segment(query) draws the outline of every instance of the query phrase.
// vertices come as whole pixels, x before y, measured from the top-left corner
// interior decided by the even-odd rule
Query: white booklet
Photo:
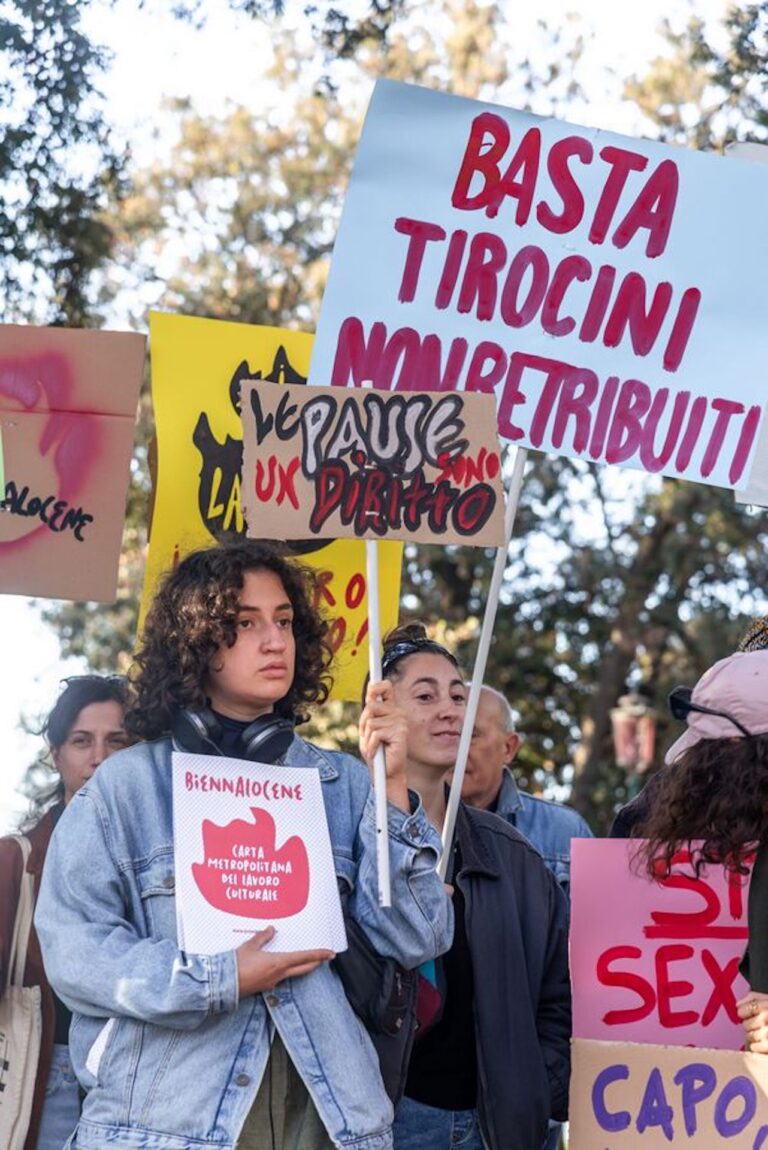
[[[347,943],[319,774],[315,769],[253,763],[242,760],[174,752],[172,758],[177,925],[179,946],[193,953],[210,954],[237,948],[257,931],[273,925],[277,931],[265,950],[284,951],[324,948],[345,951]]]

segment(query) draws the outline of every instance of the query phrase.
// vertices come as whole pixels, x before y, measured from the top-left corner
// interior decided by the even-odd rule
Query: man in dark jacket
[[[395,1129],[395,1150],[413,1150],[411,1135],[419,1126],[424,1107],[453,1113],[452,1142],[462,1134],[459,1111],[476,1112],[486,1150],[541,1150],[546,1144],[549,1116],[562,1121],[567,1117],[571,1021],[567,947],[567,910],[564,896],[534,848],[520,833],[491,813],[459,805],[454,843],[455,871],[449,874],[453,888],[456,926],[453,947],[437,964],[437,986],[446,996],[440,1020],[417,1037]],[[422,1150],[439,1146],[430,1127],[424,1129],[418,1144]],[[468,1146],[479,1145],[470,1123],[466,1132]]]
[[[513,713],[505,695],[485,684],[481,690],[462,790],[462,798],[470,806],[493,812],[517,829],[534,845],[557,880],[567,898],[570,894],[570,856],[572,838],[593,837],[590,828],[577,812],[564,806],[520,791],[510,768],[520,746],[520,737],[515,730]],[[556,1150],[560,1143],[560,1123],[552,1121],[544,1150]]]
[[[482,1127],[492,1150],[506,1150],[513,1146],[544,1145],[548,1117],[565,1121],[568,1112],[569,1048],[571,1026],[566,903],[535,850],[522,835],[490,813],[460,805],[457,820],[457,839],[463,865],[454,880],[464,896],[466,934],[472,963],[479,1092],[478,1110]],[[494,922],[493,909],[501,903],[506,909],[502,923]],[[514,1066],[512,1082],[507,1071]]]

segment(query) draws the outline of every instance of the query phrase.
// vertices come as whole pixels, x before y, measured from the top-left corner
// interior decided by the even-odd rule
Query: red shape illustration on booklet
[[[297,835],[290,838],[277,850],[274,818],[265,810],[251,807],[254,823],[239,818],[222,827],[206,819],[202,826],[205,862],[192,864],[193,877],[203,897],[216,909],[250,918],[284,918],[297,914],[306,906],[309,895],[309,860],[304,842]]]

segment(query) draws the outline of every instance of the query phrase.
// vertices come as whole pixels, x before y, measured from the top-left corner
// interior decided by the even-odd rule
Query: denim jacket
[[[569,897],[570,879],[570,844],[572,838],[593,838],[592,832],[586,822],[576,811],[553,802],[530,795],[520,791],[511,772],[505,768],[495,812],[522,833],[540,853],[547,865],[554,874],[565,894]]]
[[[69,1040],[74,1067],[87,1095],[73,1146],[81,1150],[102,1150],[105,1145],[135,1150],[232,1150],[257,1093],[269,1057],[272,1034],[277,1030],[336,1146],[351,1150],[390,1150],[392,1109],[383,1087],[373,1046],[347,1001],[337,976],[327,962],[308,975],[282,981],[271,991],[239,999],[234,951],[207,956],[183,952],[177,946],[169,739],[132,747],[109,758],[66,808],[51,841],[36,916],[48,977],[74,1014]],[[354,757],[320,749],[296,737],[283,760],[287,765],[319,770],[337,875],[350,889],[348,908],[378,951],[412,968],[446,950],[451,942],[452,909],[435,869],[441,842],[417,801],[411,815],[388,806],[392,908],[378,907],[373,791],[367,770]]]

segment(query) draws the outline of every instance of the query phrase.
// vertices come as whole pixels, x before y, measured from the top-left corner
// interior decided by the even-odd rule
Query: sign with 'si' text
[[[327,388],[286,385],[278,390],[268,382],[243,382],[241,405],[244,438],[243,503],[249,534],[288,539],[343,537],[500,546],[504,543],[504,516],[500,458],[492,398],[483,395],[415,393],[387,395],[370,390],[344,393]]]
[[[686,851],[675,857],[672,875],[658,882],[650,879],[637,852],[642,840],[578,840],[572,843],[570,962],[573,991],[573,1034],[579,1038],[738,1050],[743,1046],[743,1032],[735,1004],[749,989],[738,969],[747,941],[747,910],[748,878],[710,865],[696,878]]]
[[[768,302],[762,285],[768,257],[768,232],[762,227],[768,184],[766,167],[590,129],[381,79],[374,90],[350,181],[313,352],[309,382],[344,387],[370,381],[380,390],[463,390],[495,393],[500,436],[516,445],[733,488],[746,485],[768,390]]]

